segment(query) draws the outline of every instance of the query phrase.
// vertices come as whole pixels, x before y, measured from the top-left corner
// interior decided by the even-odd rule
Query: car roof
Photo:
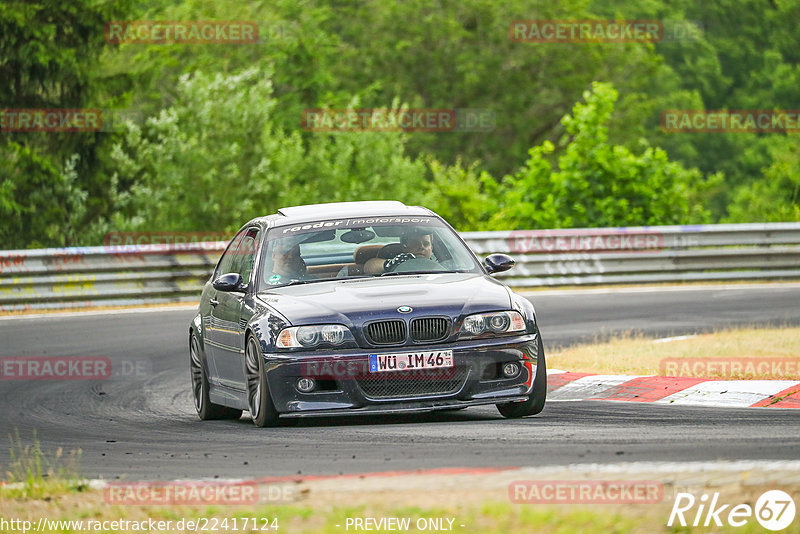
[[[431,210],[418,206],[408,206],[398,201],[354,201],[296,206],[280,208],[276,214],[257,218],[247,224],[260,223],[268,227],[281,226],[287,224],[297,224],[328,219],[341,218],[364,217],[399,216],[437,216]]]

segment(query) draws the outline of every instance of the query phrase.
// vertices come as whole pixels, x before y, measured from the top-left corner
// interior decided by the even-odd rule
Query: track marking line
[[[681,286],[670,286],[622,287],[590,288],[550,289],[538,291],[532,291],[518,290],[517,292],[526,298],[538,296],[572,295],[623,293],[677,292],[682,291],[720,291],[762,289],[795,289],[800,288],[800,284],[795,282],[782,283],[778,282],[763,284],[723,284],[715,285],[704,284]]]

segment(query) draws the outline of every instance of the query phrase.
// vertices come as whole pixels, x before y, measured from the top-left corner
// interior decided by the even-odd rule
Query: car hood
[[[329,323],[352,325],[362,324],[366,321],[406,316],[445,315],[455,319],[466,314],[487,311],[510,309],[511,301],[509,292],[505,286],[487,275],[472,273],[438,273],[433,274],[393,276],[320,282],[271,289],[260,292],[257,297],[295,325]],[[398,312],[400,306],[409,306],[413,310],[406,315]]]

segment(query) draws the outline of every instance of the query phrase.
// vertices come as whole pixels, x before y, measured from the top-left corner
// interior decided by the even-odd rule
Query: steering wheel
[[[397,266],[406,261],[417,258],[411,253],[404,252],[398,254],[384,262],[384,272],[393,272],[397,267]]]
[[[441,271],[446,270],[437,261],[422,257],[416,257],[409,253],[403,253],[388,261],[395,262],[387,267],[386,272],[398,272],[421,271]]]

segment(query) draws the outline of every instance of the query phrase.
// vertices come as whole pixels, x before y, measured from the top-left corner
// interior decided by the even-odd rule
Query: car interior
[[[374,226],[370,228],[354,228],[344,231],[326,230],[285,238],[300,246],[305,277],[317,280],[383,274],[385,262],[406,251],[401,239],[410,229],[394,226]],[[431,233],[433,251],[430,259],[434,261],[435,267],[428,265],[415,267],[420,268],[442,268],[443,262],[454,262],[451,252],[438,234],[438,229],[432,228],[426,234]],[[264,273],[265,279],[270,276],[271,264],[268,251],[268,262]],[[455,262],[449,267],[454,268]]]
[[[401,243],[397,242],[384,245],[379,244],[371,245],[362,245],[355,250],[352,263],[339,263],[323,265],[308,266],[306,271],[308,275],[320,278],[333,278],[339,276],[350,276],[364,274],[374,274],[381,271],[370,272],[370,270],[365,270],[365,265],[370,264],[368,265],[374,269],[373,265],[378,262],[382,265],[384,260],[389,259],[402,252],[405,249]]]

